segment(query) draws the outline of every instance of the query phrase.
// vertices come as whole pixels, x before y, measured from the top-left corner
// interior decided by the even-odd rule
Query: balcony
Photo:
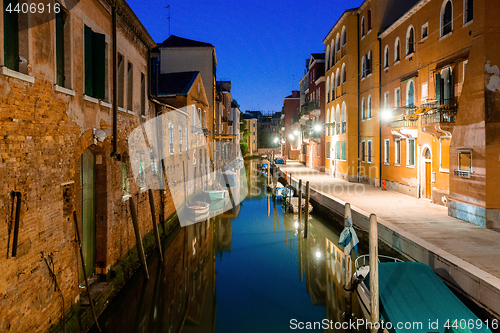
[[[206,136],[210,135],[211,134],[211,130],[207,128],[202,128],[202,133]]]
[[[454,99],[442,99],[423,104],[418,111],[422,112],[421,119],[422,131],[430,134],[436,137],[447,136],[451,136],[452,129],[455,123],[458,105],[457,104],[457,99],[453,98]]]
[[[190,131],[194,134],[203,134],[203,128],[200,126],[191,126],[192,131]]]
[[[402,138],[414,138],[418,137],[418,115],[415,114],[413,109],[411,111],[405,114],[401,114],[394,117],[391,122],[391,133]]]

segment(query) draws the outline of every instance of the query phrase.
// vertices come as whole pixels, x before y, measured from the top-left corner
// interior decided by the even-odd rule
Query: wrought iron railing
[[[418,117],[413,115],[410,115],[405,114],[398,116],[394,119],[391,122],[391,128],[401,128],[405,127],[408,128],[413,127],[417,127],[418,125]]]

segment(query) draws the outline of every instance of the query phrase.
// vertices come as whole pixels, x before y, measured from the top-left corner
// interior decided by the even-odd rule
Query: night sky
[[[217,1],[197,0],[154,0],[150,1],[136,0],[128,0],[129,4],[155,41],[159,43],[168,38],[168,10],[165,6],[170,5],[171,25],[171,34],[190,39],[211,43],[215,46],[218,63],[217,70],[217,79],[231,79],[233,99],[237,100],[243,110],[280,111],[285,97],[290,94],[292,89],[299,90],[299,80],[304,76],[305,62],[311,53],[324,52],[323,40],[345,10],[359,6],[363,0],[323,0],[278,2],[266,0],[221,0]]]

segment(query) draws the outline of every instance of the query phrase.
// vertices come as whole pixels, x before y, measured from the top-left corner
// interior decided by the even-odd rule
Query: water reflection
[[[290,321],[295,318],[299,322],[320,322],[324,319],[340,322],[344,321],[344,292],[343,288],[344,264],[343,252],[336,246],[339,235],[326,226],[321,217],[315,216],[309,220],[307,239],[303,237],[304,223],[298,221],[297,215],[285,213],[280,204],[270,200],[265,191],[265,178],[249,177],[248,182],[250,187],[248,196],[241,205],[215,218],[179,229],[164,250],[165,262],[159,263],[154,257],[149,264],[151,278],[149,282],[143,280],[141,273],[136,274],[99,319],[106,332],[287,332],[291,330]],[[247,166],[247,175],[259,174],[254,162]],[[353,293],[353,307],[355,315],[359,314],[359,306]],[[340,331],[321,328],[313,331]]]

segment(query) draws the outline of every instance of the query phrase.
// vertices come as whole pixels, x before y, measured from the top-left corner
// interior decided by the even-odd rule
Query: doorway
[[[422,182],[422,197],[430,200],[432,197],[432,157],[430,149],[427,147],[423,149],[422,160],[423,167],[422,170],[423,177]]]
[[[96,177],[95,166],[95,155],[88,147],[81,156],[81,171],[80,175],[81,189],[81,204],[82,210],[81,214],[82,228],[82,247],[85,263],[85,269],[87,276],[93,276],[95,269],[96,235],[96,215],[95,192],[95,181]],[[83,272],[81,272],[81,277],[83,280]]]

